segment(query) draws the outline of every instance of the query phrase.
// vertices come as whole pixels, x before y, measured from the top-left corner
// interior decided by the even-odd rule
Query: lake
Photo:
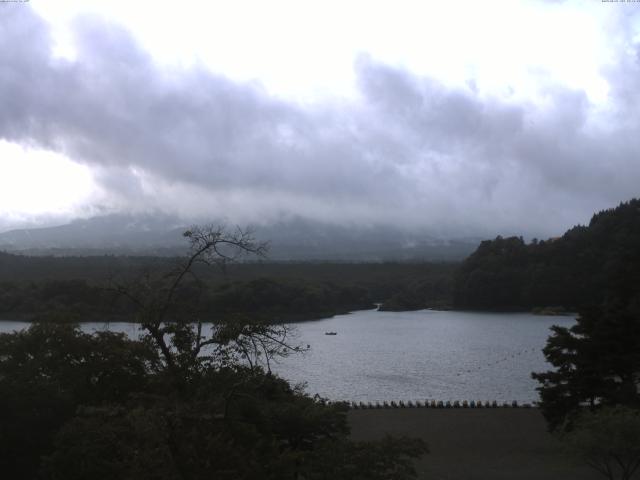
[[[307,381],[307,391],[334,400],[373,402],[407,400],[487,400],[528,402],[537,401],[536,382],[531,379],[530,372],[550,369],[541,351],[553,325],[570,326],[575,323],[574,317],[551,317],[520,313],[491,313],[425,310],[401,313],[366,310],[315,321],[297,323],[297,343],[311,346],[309,352],[282,359],[272,369],[294,383]],[[135,336],[139,330],[135,324],[121,323],[84,323],[84,331],[108,328]],[[25,322],[0,322],[0,333],[26,327]],[[337,335],[324,335],[335,331]]]

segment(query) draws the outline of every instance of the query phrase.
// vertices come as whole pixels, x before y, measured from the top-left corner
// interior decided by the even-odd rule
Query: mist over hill
[[[346,226],[323,223],[296,217],[269,224],[249,226],[257,240],[269,242],[268,259],[278,261],[382,261],[461,260],[473,251],[479,242],[478,238],[464,238],[452,239],[436,237],[424,231],[411,231],[383,226]],[[132,215],[124,214],[112,214],[84,219],[79,219],[60,226],[11,230],[0,234],[0,250],[33,255],[100,255],[105,254],[173,256],[185,252],[186,244],[182,235],[190,223],[176,217],[160,214]]]

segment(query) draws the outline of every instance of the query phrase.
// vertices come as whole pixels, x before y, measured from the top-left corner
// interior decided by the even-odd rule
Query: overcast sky
[[[0,3],[0,230],[110,212],[164,212],[192,219],[225,217],[235,223],[261,223],[296,216],[332,222],[417,227],[450,236],[512,234],[555,236],[576,223],[586,223],[593,212],[640,195],[640,3],[588,1],[351,2],[327,1],[116,2],[31,0],[27,3]]]

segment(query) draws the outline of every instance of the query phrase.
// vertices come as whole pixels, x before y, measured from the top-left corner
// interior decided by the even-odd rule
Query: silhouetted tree
[[[548,361],[556,368],[552,371],[531,374],[540,384],[541,407],[551,429],[562,428],[571,428],[573,420],[583,407],[594,409],[604,406],[626,405],[632,407],[640,407],[638,388],[640,380],[640,295],[625,302],[619,298],[612,298],[602,307],[595,307],[584,310],[578,318],[576,324],[570,328],[553,326],[553,333],[543,351]]]
[[[6,478],[19,479],[36,479],[41,457],[51,451],[54,436],[59,429],[75,415],[78,407],[85,404],[99,405],[125,401],[132,393],[146,390],[158,363],[157,351],[146,343],[130,340],[122,334],[101,332],[91,335],[81,332],[76,324],[47,322],[33,324],[27,331],[0,335],[0,469]]]
[[[288,327],[253,321],[242,315],[216,321],[207,333],[200,309],[190,309],[192,302],[198,302],[202,289],[194,267],[198,264],[224,264],[246,253],[260,254],[264,249],[245,232],[211,228],[194,228],[185,233],[192,249],[183,262],[167,274],[150,273],[137,281],[110,287],[133,303],[143,333],[137,341],[112,333],[83,334],[75,324],[37,323],[24,332],[0,335],[0,464],[4,476],[19,479],[35,478],[75,480],[115,478],[145,480],[255,479],[396,478],[402,480],[416,477],[411,460],[427,451],[423,441],[387,438],[383,442],[359,443],[348,439],[347,406],[313,398],[269,372],[270,359],[301,350],[290,343]]]
[[[188,255],[169,272],[153,275],[148,273],[138,280],[125,285],[113,283],[112,290],[126,297],[135,305],[136,319],[145,333],[145,337],[154,342],[160,352],[163,363],[172,380],[179,383],[186,381],[214,362],[223,364],[234,363],[239,356],[253,366],[264,361],[268,370],[271,358],[297,352],[302,348],[288,343],[291,328],[287,326],[253,321],[247,316],[237,315],[215,319],[208,332],[204,331],[202,312],[192,308],[199,302],[205,286],[198,278],[195,269],[196,265],[217,266],[221,268],[247,254],[264,256],[267,244],[256,242],[250,232],[241,230],[229,231],[223,227],[201,227],[195,226],[183,233],[190,246]],[[188,291],[187,299],[182,298]]]

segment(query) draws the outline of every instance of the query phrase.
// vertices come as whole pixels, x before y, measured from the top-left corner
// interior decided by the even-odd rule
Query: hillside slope
[[[474,253],[463,262],[457,273],[454,284],[454,304],[456,308],[475,309],[515,309],[551,306],[561,306],[571,310],[584,306],[599,303],[612,289],[630,296],[640,290],[640,199],[633,199],[614,208],[602,211],[593,216],[588,226],[577,226],[567,231],[562,237],[543,241],[534,240],[527,245],[521,237],[501,238],[482,242]]]

